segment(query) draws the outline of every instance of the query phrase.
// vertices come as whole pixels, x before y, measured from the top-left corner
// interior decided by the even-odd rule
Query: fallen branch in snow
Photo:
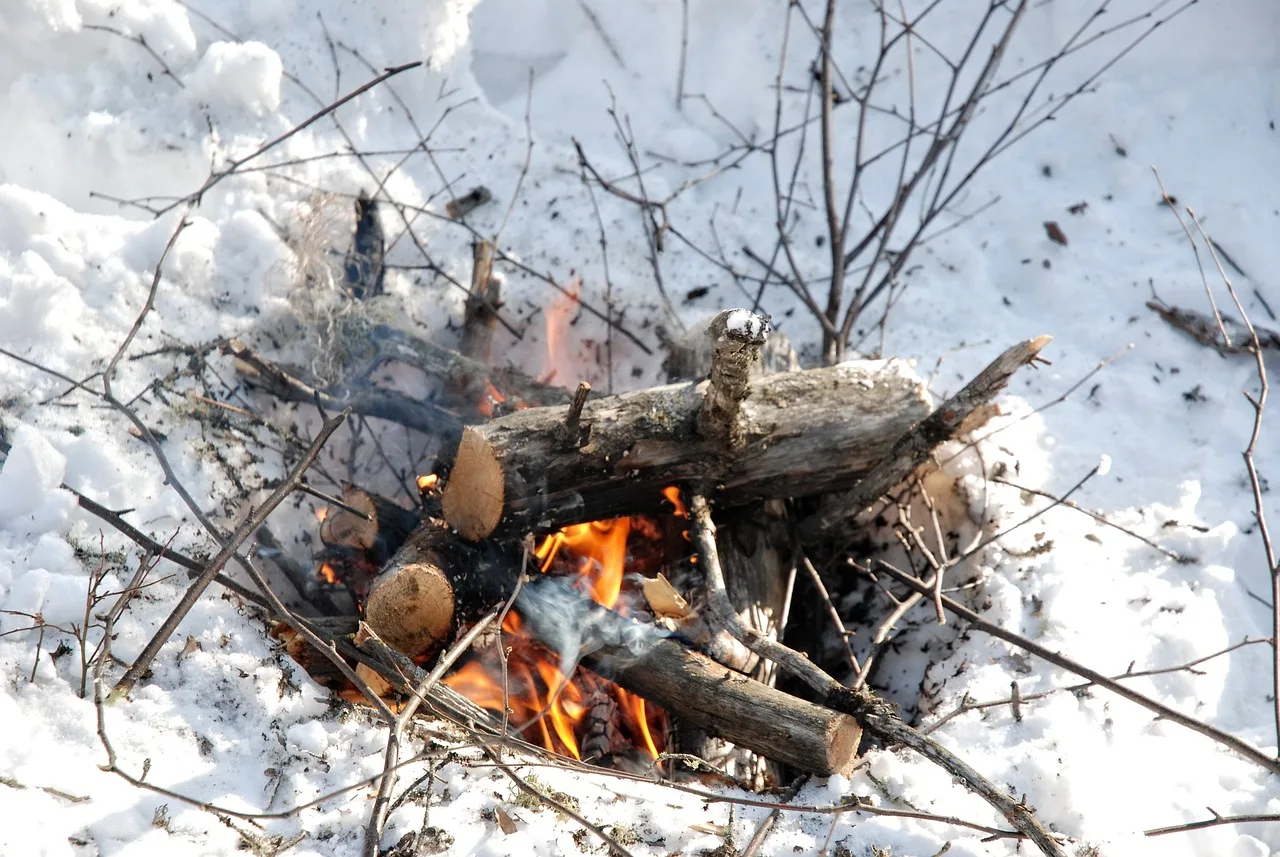
[[[762,657],[771,659],[821,694],[825,705],[856,717],[867,732],[890,744],[905,746],[924,756],[964,782],[967,787],[985,800],[1016,829],[1026,835],[1047,857],[1066,857],[1061,846],[1036,817],[1032,808],[1023,803],[1016,802],[949,751],[903,722],[888,703],[875,697],[865,689],[856,691],[843,686],[800,653],[742,626],[728,599],[715,541],[715,528],[706,498],[695,495],[690,504],[694,543],[701,558],[707,580],[709,609],[716,621],[720,623],[737,639]]]
[[[1081,677],[1157,714],[1161,717],[1198,733],[1271,772],[1280,774],[1280,761],[1239,738],[1182,713],[1125,686],[1117,681],[1080,664],[1062,655],[1047,649],[1021,635],[986,621],[977,613],[948,597],[942,595],[942,603],[947,610],[964,619],[975,629],[996,637]],[[878,567],[913,590],[927,594],[932,592],[932,587],[915,577],[880,560]]]
[[[969,712],[1031,702],[1065,692],[1076,693],[1094,686],[1094,682],[1089,681],[1081,683],[1068,685],[1028,694],[1019,693],[1016,699],[1012,696],[996,700],[974,701],[965,697],[955,709],[920,731],[926,734],[931,734],[955,718]],[[1135,671],[1131,669],[1123,673],[1110,676],[1114,681],[1186,671],[1196,675],[1204,675],[1201,671],[1195,670],[1196,666],[1248,646],[1262,644],[1271,645],[1271,638],[1246,638],[1241,641],[1209,654],[1172,666]]]
[[[327,421],[318,433],[312,446],[277,489],[240,524],[229,538],[219,540],[223,545],[222,549],[194,581],[131,666],[116,684],[112,692],[113,699],[127,695],[139,679],[144,674],[159,651],[208,586],[231,558],[238,553],[239,548],[266,519],[275,508],[297,489],[311,465],[329,438],[345,421],[349,412],[344,412]],[[250,565],[247,560],[243,563],[248,571]],[[273,597],[269,591],[264,593],[269,599]]]
[[[1145,544],[1179,564],[1191,564],[1199,561],[1197,557],[1180,553],[1165,547],[1133,530],[1108,519],[1103,515],[1084,508],[1072,500],[1058,497],[1048,492],[1016,483],[997,475],[989,475],[990,482],[1008,486],[1029,494],[1056,501],[1061,505],[1079,512],[1101,524],[1112,528]]]
[[[1223,825],[1280,821],[1280,814],[1253,814],[1224,816],[1214,811],[1211,807],[1207,807],[1213,817],[1209,819],[1149,829],[1144,832],[1146,836],[1151,837],[1187,832]]]
[[[1280,347],[1280,335],[1264,330],[1270,342],[1265,344],[1258,328],[1254,326],[1220,260],[1217,246],[1204,230],[1192,209],[1187,206],[1186,211],[1201,238],[1205,241],[1220,278],[1240,315],[1248,337],[1247,351],[1252,352],[1259,389],[1256,395],[1247,390],[1242,392],[1254,413],[1249,441],[1242,455],[1249,478],[1255,517],[1265,554],[1272,595],[1272,698],[1276,739],[1280,743],[1280,554],[1276,549],[1269,530],[1263,499],[1265,488],[1256,466],[1255,455],[1261,436],[1264,412],[1269,393],[1269,379],[1263,352],[1264,346]],[[1162,197],[1177,219],[1193,250],[1206,292],[1212,305],[1219,332],[1228,347],[1232,344],[1227,330],[1226,321],[1217,308],[1194,237],[1179,213],[1173,201],[1161,185]]]

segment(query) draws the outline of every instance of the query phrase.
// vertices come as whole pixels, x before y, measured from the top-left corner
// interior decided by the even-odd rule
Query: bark
[[[1010,347],[958,392],[921,421],[896,438],[881,460],[851,489],[830,494],[801,525],[801,537],[807,542],[853,535],[850,530],[856,516],[905,479],[926,460],[935,448],[955,435],[969,416],[994,398],[1019,368],[1035,362],[1040,352],[1052,339],[1048,336],[1041,336]]]
[[[751,380],[738,406],[728,433],[742,440],[737,446],[704,437],[697,426],[711,382],[677,384],[591,400],[581,409],[576,436],[566,443],[569,405],[521,410],[464,430],[444,493],[444,516],[468,538],[520,535],[586,521],[661,511],[662,488],[678,484],[713,493],[720,507],[743,506],[763,500],[811,496],[849,488],[889,452],[893,441],[930,412],[923,384],[893,362],[863,361]]]

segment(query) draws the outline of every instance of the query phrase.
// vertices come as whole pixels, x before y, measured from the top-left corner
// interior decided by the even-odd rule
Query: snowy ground
[[[188,357],[164,348],[238,335],[295,360],[317,345],[285,325],[296,258],[278,230],[296,234],[312,189],[348,195],[375,185],[357,159],[332,152],[405,150],[429,130],[433,159],[416,154],[386,182],[386,193],[430,211],[412,224],[420,241],[453,278],[469,279],[471,234],[439,216],[450,194],[484,183],[496,200],[471,217],[473,227],[558,281],[581,272],[584,301],[625,311],[624,324],[656,355],[661,300],[636,206],[583,184],[573,140],[608,177],[630,170],[609,107],[636,138],[649,198],[660,199],[711,168],[680,166],[771,135],[785,4],[751,0],[691,1],[683,110],[676,109],[682,4],[673,0],[611,5],[597,0],[270,0],[249,4],[155,0],[16,0],[0,7],[0,347],[76,380],[102,369],[134,323],[181,208],[160,216],[113,200],[147,198],[155,209],[197,189],[215,167],[248,153],[388,65],[427,61],[338,111],[346,137],[326,118],[260,159],[281,166],[232,178],[207,193],[168,259],[155,304],[113,382],[122,400],[169,376],[140,406],[183,483],[224,525],[243,510],[227,500],[283,475],[279,441],[248,423],[206,434],[188,391],[236,402],[232,389],[182,374]],[[1057,405],[1013,424],[982,447],[988,468],[1004,460],[1020,485],[1060,494],[1109,454],[1112,464],[1074,499],[1194,562],[1184,564],[1080,513],[1059,507],[992,548],[978,565],[985,616],[1107,674],[1177,665],[1269,631],[1268,578],[1242,458],[1253,414],[1241,391],[1257,388],[1251,359],[1214,353],[1167,326],[1146,307],[1153,286],[1170,305],[1209,309],[1188,241],[1160,198],[1150,165],[1241,268],[1234,279],[1254,321],[1272,325],[1263,301],[1279,307],[1276,182],[1280,174],[1280,8],[1264,0],[1206,0],[1189,8],[1119,62],[1055,120],[1003,153],[937,225],[957,225],[919,250],[882,336],[873,326],[862,348],[913,359],[945,396],[1009,343],[1048,332],[1052,366],[1018,375],[1003,406],[1013,416],[1058,399],[1102,360],[1123,354]],[[66,483],[190,554],[211,546],[124,418],[52,374],[0,355],[0,427],[13,448],[0,470],[0,614],[0,854],[232,854],[241,837],[211,813],[135,788],[106,772],[74,636],[54,629],[83,625],[89,573],[104,569],[103,593],[118,590],[137,569],[137,549],[76,507]],[[281,813],[380,771],[386,731],[335,710],[235,601],[211,589],[128,701],[110,707],[106,723],[125,770],[199,800],[248,812]],[[1150,839],[1143,830],[1223,814],[1280,812],[1276,781],[1208,740],[1098,689],[1026,703],[1019,723],[1006,705],[952,719],[935,736],[1069,837],[1071,854],[1253,856],[1280,850],[1274,824],[1232,825]],[[660,261],[665,289],[689,326],[751,291],[690,247],[722,251],[738,270],[757,277],[741,246],[768,255],[776,241],[773,175],[759,152],[682,193],[667,209],[673,228]],[[628,781],[531,768],[640,856],[743,848],[767,812]],[[573,822],[522,802],[499,772],[450,762],[438,765],[426,818],[450,854],[572,854],[601,848]],[[1252,645],[1197,667],[1130,682],[1134,688],[1275,753],[1269,647]],[[936,822],[784,812],[758,853],[936,854],[1013,854],[1016,845]],[[959,703],[1073,684],[1072,676],[974,633],[924,676],[925,723]],[[881,750],[860,775],[810,783],[796,802],[827,807],[848,795],[1000,825],[989,809],[924,760]],[[358,854],[371,791],[359,787],[288,817],[260,819],[256,835],[305,836],[289,854]],[[615,334],[612,373],[593,359],[606,327],[586,313],[575,326],[581,372],[600,389],[643,385],[660,377],[659,358]],[[395,313],[443,338],[463,294],[427,271],[403,269],[387,278]],[[1052,55],[1089,13],[1063,0],[1030,7],[1001,69],[1007,75]],[[540,366],[547,284],[508,268],[507,309],[527,336],[497,349],[517,365]],[[827,261],[815,137],[809,138],[792,241],[801,268],[819,277]],[[117,622],[113,654],[130,662],[179,596],[173,580],[149,588]],[[871,4],[842,4],[834,53],[851,77],[865,75],[879,35]],[[1149,26],[1149,20],[1057,63],[1042,96],[1066,94]],[[1043,501],[994,484],[982,491],[976,457],[955,462],[994,523],[1017,521]],[[819,329],[784,287],[771,286],[762,303],[795,344],[814,348]],[[926,32],[940,48],[954,49],[985,2],[946,3]],[[805,87],[815,39],[795,15],[786,82]],[[271,524],[292,539],[314,527],[310,502],[281,510]],[[423,802],[408,801],[392,817],[384,848],[424,823]],[[943,77],[921,50],[915,81],[922,104],[937,102]],[[974,119],[974,147],[1009,108],[1016,89]],[[1280,472],[1272,419],[1256,456],[1263,476]],[[1095,26],[1115,26],[1151,4],[1122,0]],[[895,187],[891,172],[868,182],[872,208]],[[534,140],[531,164],[507,216],[526,156],[525,103]],[[390,261],[420,265],[419,250],[402,239]],[[503,834],[493,815],[499,805],[517,820],[517,833]],[[847,156],[855,130],[840,113],[837,137]],[[1070,244],[1049,241],[1043,222],[1058,222]],[[213,355],[212,369],[231,382],[231,363]],[[373,157],[381,176],[401,157]]]

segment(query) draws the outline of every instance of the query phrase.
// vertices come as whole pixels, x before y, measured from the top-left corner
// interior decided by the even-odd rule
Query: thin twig
[[[403,740],[404,731],[431,689],[450,667],[467,651],[478,636],[488,628],[499,613],[494,611],[480,619],[472,628],[443,654],[434,669],[423,678],[390,728],[385,755],[384,770],[366,828],[363,852],[364,857],[378,857],[383,830],[388,817],[391,794],[395,785],[395,774],[399,760],[399,748]]]
[[[1023,636],[986,621],[977,613],[948,597],[943,596],[943,603],[948,611],[966,620],[975,629],[1003,640],[1106,689],[1168,720],[1198,733],[1231,750],[1239,756],[1272,772],[1280,774],[1280,761],[1242,740],[1197,719],[1190,717],[1121,684],[1115,680],[1035,643]],[[932,588],[917,578],[882,561],[877,566],[915,591],[928,594]]]
[[[344,423],[349,412],[345,411],[323,425],[311,447],[278,488],[244,520],[224,545],[222,549],[194,581],[131,666],[116,684],[112,692],[113,699],[127,694],[149,667],[161,648],[215,577],[260,524],[265,521],[272,511],[292,493],[303,480],[306,472],[332,434]]]

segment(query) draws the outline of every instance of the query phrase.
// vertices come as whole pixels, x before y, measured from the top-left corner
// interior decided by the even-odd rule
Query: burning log
[[[549,651],[582,665],[668,711],[680,721],[718,739],[802,770],[824,775],[847,770],[859,743],[860,729],[852,718],[777,690],[695,652],[681,639],[608,610],[554,579],[542,578],[524,587],[516,601],[523,631]],[[502,602],[513,590],[521,563],[515,551],[497,549],[493,540],[478,546],[467,544],[441,522],[428,522],[419,528],[393,558],[373,588],[365,609],[365,622],[388,644],[410,654],[430,653],[455,636],[458,629]]]
[[[861,737],[861,728],[852,717],[789,695],[728,668],[695,651],[674,636],[626,618],[585,599],[569,587],[545,578],[524,588],[516,600],[525,631],[550,648],[572,659],[580,652],[582,665],[660,706],[680,720],[705,730],[709,734],[801,770],[821,775],[848,772]]]
[[[464,430],[443,495],[444,518],[466,539],[512,536],[586,521],[659,511],[662,488],[675,484],[705,486],[722,506],[739,506],[762,500],[811,496],[850,488],[888,452],[893,441],[930,412],[924,385],[893,361],[860,361],[824,368],[749,379],[746,369],[758,356],[764,321],[739,309],[718,316],[711,329],[718,342],[710,381],[670,385],[588,401],[578,414],[577,432],[565,432],[570,405],[525,409]]]

